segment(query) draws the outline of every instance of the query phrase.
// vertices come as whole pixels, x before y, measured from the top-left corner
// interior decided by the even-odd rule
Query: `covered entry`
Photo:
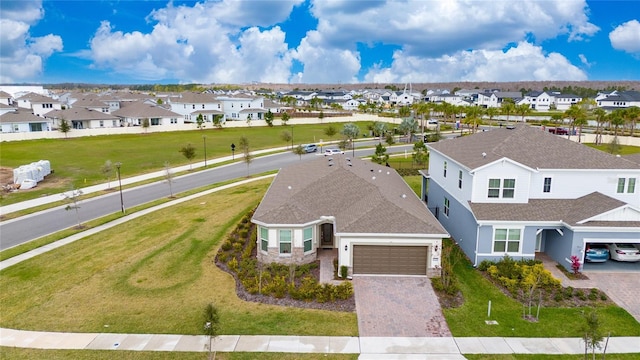
[[[427,275],[427,264],[428,246],[391,246],[369,245],[354,245],[353,250],[353,274],[384,274],[407,275]]]

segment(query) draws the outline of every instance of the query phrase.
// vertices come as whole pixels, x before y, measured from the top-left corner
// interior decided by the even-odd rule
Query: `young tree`
[[[509,116],[515,112],[516,107],[513,99],[508,98],[506,99],[505,99],[501,105],[501,113],[507,116],[507,123],[509,120]]]
[[[281,118],[283,127],[284,126],[286,126],[288,121],[290,118],[290,117],[289,113],[285,111],[284,113],[283,111]]]
[[[294,154],[299,155],[300,159],[303,154],[305,154],[305,151],[301,144],[296,147],[292,149]]]
[[[69,122],[66,119],[62,118],[61,117],[58,130],[63,133],[64,133],[65,137],[66,139],[68,135],[68,134],[71,130],[71,126]]]
[[[203,314],[203,329],[204,333],[209,339],[208,349],[209,353],[209,360],[214,360],[216,355],[213,349],[213,340],[217,335],[220,328],[220,318],[218,310],[216,306],[209,302],[205,308]]]
[[[216,128],[221,129],[222,127],[222,120],[221,122],[222,116],[220,115],[213,115],[212,117],[213,121],[212,119],[213,124]]]
[[[569,140],[574,130],[577,125],[581,131],[583,125],[586,124],[586,120],[587,114],[585,109],[581,105],[574,104],[568,109],[564,113],[564,115],[570,118],[570,130],[567,137]],[[579,140],[580,142],[580,137]]]
[[[179,151],[189,162],[190,166],[190,170],[192,170],[192,160],[195,158],[196,154],[196,150],[194,146],[190,143],[186,144],[188,145],[182,147]]]
[[[379,137],[380,142],[381,141],[383,136],[387,131],[387,124],[383,122],[375,122],[373,125],[373,130],[374,136]]]
[[[596,348],[601,349],[601,343],[604,337],[601,330],[600,326],[600,322],[597,313],[595,309],[589,309],[582,313],[585,320],[585,323],[582,329],[584,334],[582,338],[585,343],[585,355],[584,359],[587,360],[588,350],[591,349],[592,353],[592,359],[595,360],[595,352]]]
[[[337,130],[334,125],[329,125],[323,130],[324,134],[330,138],[331,138],[337,134]]]
[[[319,113],[318,117],[320,121],[321,124],[324,117],[324,112],[321,110]]]
[[[411,114],[411,108],[407,106],[402,106],[398,109],[398,113],[399,117],[404,118],[406,118],[410,116]]]
[[[596,119],[596,133],[595,144],[599,146],[602,142],[602,131],[606,117],[607,114],[605,110],[601,108],[597,108],[593,110],[593,114],[595,115]]]
[[[354,140],[359,134],[360,130],[356,124],[352,123],[346,123],[348,124],[344,124],[343,129],[341,132],[348,140],[351,146],[353,152],[354,150]]]
[[[244,136],[243,135],[240,139],[239,144],[241,151],[242,149],[244,161],[246,163],[247,167],[247,177],[249,174],[249,166],[253,159],[253,157],[250,151],[249,140]]]
[[[399,130],[407,137],[407,142],[410,142],[411,140],[412,135],[416,132],[417,124],[414,118],[404,118],[399,126]]]
[[[269,109],[265,115],[265,121],[269,127],[271,127],[273,126],[273,122],[274,116],[270,109]]]
[[[150,122],[149,118],[146,118],[142,119],[141,125],[144,130],[145,133],[147,133],[148,129],[150,126]]]
[[[80,220],[79,213],[79,208],[80,208],[79,204],[80,198],[83,194],[82,190],[76,188],[72,188],[71,190],[62,194],[62,195],[68,203],[68,204],[65,208],[66,211],[75,210],[78,225],[77,225],[76,229],[82,229],[83,227]]]
[[[173,191],[172,193],[173,174],[172,170],[171,170],[169,162],[165,162],[164,165],[164,177],[169,186],[170,194],[169,198],[174,198]]]
[[[290,132],[285,130],[286,131],[282,131],[280,136],[283,141],[287,144],[287,146],[289,145],[292,139],[292,136]],[[293,144],[290,145],[293,147]]]
[[[414,162],[419,165],[425,165],[428,159],[428,151],[426,147],[426,146],[422,140],[420,140],[414,144],[412,157]]]
[[[113,173],[113,165],[111,161],[107,159],[101,168],[101,173],[107,178],[108,184],[107,189],[111,189],[110,184],[110,179]]]
[[[196,119],[197,128],[201,130],[204,128],[204,118],[202,114],[198,114],[197,118]]]
[[[381,142],[376,145],[376,149],[374,154],[372,157],[372,161],[379,164],[385,164],[388,162],[389,156],[386,152],[386,147],[383,146]]]
[[[252,115],[253,114],[249,114],[248,113],[246,122],[248,127],[251,127]]]

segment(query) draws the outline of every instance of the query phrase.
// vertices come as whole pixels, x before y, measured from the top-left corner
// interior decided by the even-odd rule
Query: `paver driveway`
[[[589,279],[587,282],[589,286],[598,288],[606,293],[616,304],[629,312],[636,320],[640,322],[640,273],[623,273],[601,272],[584,272]],[[576,287],[581,283],[574,281]]]
[[[357,276],[353,278],[359,334],[362,337],[450,337],[451,333],[446,323],[436,295],[427,277],[373,276]]]

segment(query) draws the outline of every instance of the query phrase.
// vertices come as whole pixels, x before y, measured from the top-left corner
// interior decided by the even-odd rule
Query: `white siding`
[[[482,169],[476,172],[474,178],[472,202],[487,203],[524,203],[528,202],[529,190],[531,179],[530,171],[509,161],[503,160]],[[501,193],[499,198],[488,198],[488,189],[489,179],[515,179],[515,192],[513,198],[503,198]]]

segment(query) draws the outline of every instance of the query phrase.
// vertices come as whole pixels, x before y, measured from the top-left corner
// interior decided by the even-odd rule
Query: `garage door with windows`
[[[383,274],[406,275],[426,275],[427,271],[427,262],[428,246],[388,246],[366,245],[354,245],[353,250],[353,274]]]

